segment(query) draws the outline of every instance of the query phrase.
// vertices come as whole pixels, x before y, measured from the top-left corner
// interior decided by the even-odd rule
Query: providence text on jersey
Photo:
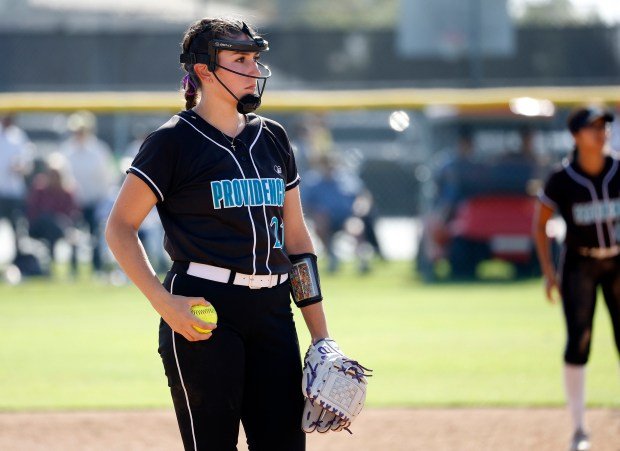
[[[270,206],[283,206],[285,190],[284,181],[279,178],[265,178],[261,179],[253,178],[247,179],[239,179],[212,181],[211,184],[213,203],[215,209],[236,207],[265,205]]]

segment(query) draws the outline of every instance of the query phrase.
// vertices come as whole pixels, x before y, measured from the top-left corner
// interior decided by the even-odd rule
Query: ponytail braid
[[[190,94],[187,93],[187,91],[184,95],[185,99],[185,109],[188,110],[192,109],[193,107],[197,105],[196,97],[196,93]]]
[[[185,109],[189,110],[198,104],[196,99],[197,95],[196,82],[195,84],[194,79],[193,75],[192,77],[193,67],[190,72],[183,77],[182,84],[182,89],[184,92],[185,102],[186,100]]]

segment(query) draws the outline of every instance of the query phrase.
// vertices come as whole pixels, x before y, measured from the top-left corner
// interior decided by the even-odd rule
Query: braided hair
[[[219,18],[203,18],[190,26],[185,33],[181,44],[183,53],[188,53],[195,37],[206,32],[206,39],[201,42],[207,42],[213,39],[233,38],[243,33],[243,22],[235,19]],[[188,111],[197,104],[198,91],[201,85],[199,77],[195,73],[193,64],[185,63],[180,66],[186,73],[182,80],[182,91],[184,95],[186,103],[185,107]],[[207,48],[194,48],[190,49],[196,53],[207,53]]]

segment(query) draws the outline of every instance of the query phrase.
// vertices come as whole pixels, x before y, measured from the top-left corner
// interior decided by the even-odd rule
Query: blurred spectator
[[[433,277],[434,271],[432,263],[444,255],[445,249],[451,238],[447,225],[454,216],[459,202],[468,196],[481,174],[473,158],[475,151],[473,133],[469,127],[463,126],[459,131],[456,148],[450,150],[446,160],[439,167],[434,176],[436,191],[432,208],[423,218],[423,230],[420,242],[420,248],[417,254],[417,269],[426,277]]]
[[[474,150],[473,133],[467,128],[460,129],[456,150],[449,156],[447,161],[440,167],[435,178],[437,186],[436,206],[444,220],[452,216],[455,207],[459,200],[461,200],[466,193],[469,182],[473,180],[477,176],[473,159]]]
[[[307,173],[302,191],[302,198],[304,211],[312,221],[315,231],[328,255],[329,263],[328,270],[333,273],[338,269],[339,263],[334,247],[334,238],[337,232],[345,230],[355,236],[358,242],[357,255],[365,259],[360,262],[362,271],[367,270],[367,252],[360,253],[359,244],[364,241],[364,231],[365,225],[362,217],[354,218],[354,207],[356,200],[360,199],[356,209],[367,217],[371,210],[371,197],[366,197],[365,202],[360,197],[364,191],[362,181],[352,173],[337,167],[332,156],[327,153],[318,158],[315,168]],[[347,223],[351,218],[355,219]]]
[[[361,221],[361,229],[358,240],[358,256],[360,260],[360,272],[366,272],[370,270],[369,263],[370,257],[374,254],[382,260],[386,260],[378,240],[376,233],[376,226],[377,214],[373,197],[371,193],[367,188],[363,188],[355,200],[352,207],[353,219]]]
[[[494,162],[499,164],[514,165],[518,170],[519,168],[528,169],[535,172],[536,169],[539,164],[535,149],[535,131],[526,125],[518,130],[519,136],[519,146],[513,149],[508,150],[500,155],[500,157]]]
[[[68,161],[70,171],[76,187],[75,196],[84,224],[88,229],[92,250],[92,261],[93,269],[98,272],[102,269],[102,264],[100,240],[101,232],[101,221],[96,213],[100,203],[106,199],[117,177],[110,148],[95,136],[96,118],[92,113],[85,111],[80,111],[71,115],[68,120],[68,127],[73,135],[61,145],[61,150]]]
[[[524,125],[518,131],[520,145],[503,153],[499,159],[500,162],[513,163],[522,163],[532,165],[537,164],[535,150],[535,133],[533,129]]]
[[[25,177],[31,169],[31,145],[25,133],[14,125],[12,116],[5,116],[0,123],[0,219],[7,219],[14,230],[16,258],[20,253],[18,242],[18,237],[20,233],[20,219],[24,217],[24,206],[26,194],[26,188]]]
[[[519,194],[524,194],[528,193],[534,196],[542,186],[542,179],[546,176],[544,166],[538,159],[535,150],[535,133],[533,129],[527,126],[519,128],[520,144],[518,148],[505,153],[496,161],[490,166],[487,183],[499,192],[505,192]]]
[[[55,167],[48,167],[45,171],[37,174],[33,180],[27,202],[27,215],[29,222],[29,231],[32,238],[41,239],[48,248],[50,257],[53,261],[55,244],[62,238],[67,238],[69,242],[73,241],[71,237],[74,226],[79,215],[79,211],[75,201],[73,193],[67,186],[59,169]],[[76,272],[76,259],[72,258],[72,268],[74,275]]]

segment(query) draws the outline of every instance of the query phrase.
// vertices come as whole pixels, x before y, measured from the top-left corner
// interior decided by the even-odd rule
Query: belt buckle
[[[249,282],[248,287],[251,289],[259,289],[263,287],[259,284],[257,285],[254,284],[255,279],[254,275],[250,275],[249,278]]]

